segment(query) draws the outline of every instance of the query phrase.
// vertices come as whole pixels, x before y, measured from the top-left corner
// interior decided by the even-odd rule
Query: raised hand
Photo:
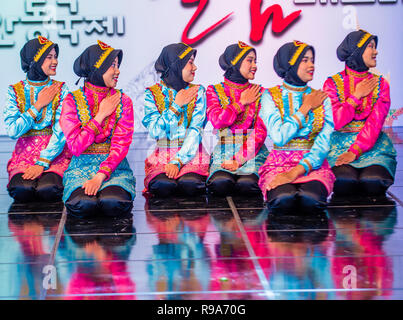
[[[241,93],[240,102],[244,105],[248,105],[253,103],[262,95],[261,90],[261,86],[259,85],[254,85],[249,88],[245,90]]]
[[[195,86],[190,88],[185,90],[185,89],[180,90],[177,94],[174,101],[177,105],[181,107],[188,104],[195,98],[196,98],[199,88],[199,86]]]
[[[109,116],[114,113],[116,109],[120,102],[121,98],[121,94],[120,92],[116,92],[115,94],[104,99],[100,104],[98,112],[94,119],[100,124],[102,123],[105,118]]]
[[[311,110],[313,110],[321,106],[326,98],[328,97],[327,93],[321,90],[315,90],[309,94],[305,96],[304,95],[303,103],[311,107]]]
[[[54,99],[58,92],[60,87],[60,84],[54,83],[52,85],[44,88],[39,92],[37,100],[34,105],[34,106],[37,110],[39,112],[46,106],[50,104]]]
[[[369,79],[367,78],[365,79],[359,83],[357,85],[354,91],[353,95],[358,99],[360,99],[369,95],[376,87],[378,83],[378,80],[374,77]]]

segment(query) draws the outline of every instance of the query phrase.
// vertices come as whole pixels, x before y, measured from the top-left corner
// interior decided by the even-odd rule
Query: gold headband
[[[360,31],[366,32],[365,33],[361,38],[357,45],[358,48],[361,48],[372,35],[364,30],[360,29]]]
[[[296,45],[297,49],[296,51],[290,60],[289,63],[292,67],[294,65],[303,51],[308,45],[299,41],[293,41],[295,47]]]
[[[103,42],[99,40],[98,39],[98,44],[100,48],[104,51],[94,66],[95,66],[95,68],[99,69],[107,58],[115,49],[111,47]]]
[[[246,53],[248,51],[253,48],[245,43],[240,41],[238,41],[238,45],[240,49],[242,49],[240,53],[231,61],[231,64],[235,66],[238,62]]]
[[[181,60],[185,57],[186,57],[187,54],[193,50],[193,48],[192,48],[186,44],[185,43],[181,43],[183,44],[187,46],[187,47],[182,54],[179,55],[179,57]]]
[[[38,36],[38,40],[39,42],[42,46],[38,51],[35,56],[34,59],[35,62],[38,62],[49,47],[53,45],[53,42],[52,42],[44,37],[40,36]]]

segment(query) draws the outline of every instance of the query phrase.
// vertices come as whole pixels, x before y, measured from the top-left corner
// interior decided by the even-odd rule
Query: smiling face
[[[307,50],[299,65],[297,73],[298,77],[304,82],[308,82],[312,80],[313,80],[314,70],[315,70],[314,63],[314,58],[313,53],[311,49],[310,49],[308,50]]]
[[[376,44],[374,39],[372,39],[367,46],[362,56],[363,60],[365,64],[368,68],[372,68],[376,67],[377,63],[376,57],[377,57],[378,52],[376,48]]]
[[[256,55],[254,51],[252,50],[245,58],[242,62],[240,68],[240,72],[243,77],[248,80],[253,80],[255,79],[255,75],[257,71],[256,59]]]
[[[182,76],[183,80],[187,83],[192,83],[190,82],[194,81],[195,75],[195,73],[197,69],[196,65],[194,63],[195,58],[193,54],[192,56],[189,60],[185,66],[182,70]]]
[[[55,49],[53,48],[48,54],[44,60],[41,67],[46,76],[55,76],[58,63],[58,57]]]
[[[111,88],[115,88],[117,84],[120,73],[118,59],[118,57],[116,57],[114,61],[110,67],[103,75],[103,79],[106,86],[106,87]]]

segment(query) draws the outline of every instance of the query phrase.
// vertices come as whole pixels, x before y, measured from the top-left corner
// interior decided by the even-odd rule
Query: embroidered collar
[[[108,94],[111,90],[111,88],[106,87],[102,87],[96,86],[88,82],[85,82],[85,87],[90,90],[99,93]]]
[[[27,80],[26,78],[28,84],[35,87],[39,87],[47,85],[50,81],[50,77],[48,77],[47,80],[39,82],[37,81],[32,81],[27,78]]]
[[[283,86],[287,89],[291,91],[302,92],[306,91],[308,88],[308,86],[295,86],[291,85],[284,81],[283,84]]]
[[[346,66],[346,67],[345,71],[347,75],[353,76],[357,78],[366,78],[369,74],[369,72],[368,71],[360,72],[353,70],[350,68]]]
[[[236,89],[243,90],[249,87],[250,83],[248,82],[244,84],[238,84],[231,81],[225,78],[224,79],[224,83],[230,87]]]

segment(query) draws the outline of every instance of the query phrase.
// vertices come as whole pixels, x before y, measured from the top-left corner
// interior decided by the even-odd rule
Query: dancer
[[[396,153],[393,144],[386,134],[381,131],[390,108],[390,92],[388,83],[382,76],[378,76],[369,72],[369,68],[374,68],[376,64],[378,37],[362,30],[349,33],[337,49],[338,58],[346,63],[345,70],[327,79],[324,85],[324,91],[328,93],[332,103],[335,128],[331,141],[331,149],[328,159],[336,178],[334,189],[335,197],[356,196],[361,193],[379,199],[384,197],[388,187],[393,184],[396,168]]]
[[[284,79],[283,84],[269,89],[263,94],[260,115],[266,125],[269,137],[273,140],[274,146],[266,162],[259,171],[260,177],[259,183],[270,209],[274,212],[288,212],[297,213],[303,211],[310,212],[323,210],[326,205],[327,198],[332,192],[334,176],[326,159],[329,151],[329,143],[334,127],[330,100],[324,92],[311,89],[307,83],[313,79],[315,52],[313,47],[305,43],[295,41],[283,45],[278,51],[274,58],[274,69],[279,76]]]
[[[209,156],[201,144],[202,134],[206,121],[205,89],[201,86],[192,84],[197,68],[194,62],[197,51],[184,43],[179,43],[165,46],[155,64],[155,70],[161,74],[161,81],[145,90],[145,115],[142,122],[152,138],[157,140],[157,146],[155,150],[145,161],[145,190],[159,197],[166,197],[177,194],[184,194],[188,196],[198,195],[205,192],[205,179],[208,174]]]
[[[213,152],[207,186],[210,193],[220,196],[224,196],[236,193],[240,195],[260,194],[258,170],[267,158],[268,150],[264,144],[267,133],[264,123],[258,116],[260,108],[260,99],[264,89],[259,85],[248,82],[254,79],[257,70],[256,61],[256,49],[242,42],[238,42],[238,44],[229,45],[219,59],[219,64],[225,72],[224,81],[218,84],[209,86],[207,90],[207,117],[217,131],[218,135],[218,143]]]
[[[63,180],[65,188],[63,197],[68,213],[75,217],[84,218],[96,215],[102,215],[121,218],[131,214],[132,205],[135,194],[135,179],[126,157],[133,137],[133,107],[131,99],[120,90],[116,89],[117,84],[120,73],[119,67],[123,56],[122,50],[116,50],[99,40],[97,45],[90,46],[77,58],[74,64],[74,72],[80,77],[85,77],[84,86],[68,95],[63,104],[61,119],[61,125],[66,138],[67,144],[74,156],[66,173]]]
[[[7,133],[12,139],[18,139],[14,150],[7,166],[9,181],[7,188],[10,195],[17,203],[26,203],[36,201],[43,201],[48,202],[61,201],[63,192],[62,176],[69,164],[71,156],[65,145],[65,139],[59,123],[62,106],[62,102],[69,92],[65,83],[53,80],[49,77],[55,76],[58,63],[59,49],[58,45],[43,37],[40,36],[27,42],[20,52],[22,69],[27,75],[26,79],[8,87],[7,101],[4,111],[5,124]]]

